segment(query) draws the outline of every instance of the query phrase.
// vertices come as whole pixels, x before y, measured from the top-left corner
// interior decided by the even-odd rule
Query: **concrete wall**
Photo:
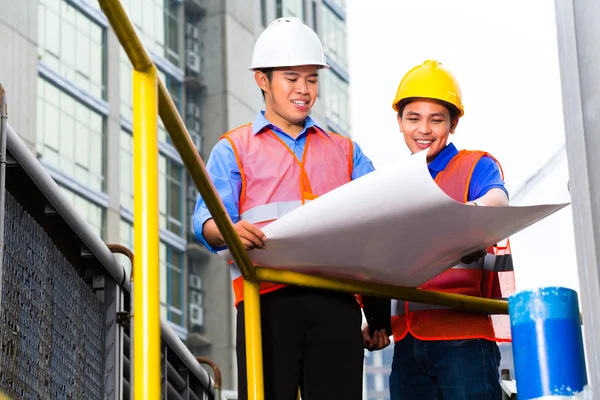
[[[34,147],[36,123],[37,63],[37,40],[38,34],[37,19],[37,0],[0,0],[0,81],[6,90],[8,98],[8,104],[9,122],[21,136],[32,151]]]
[[[107,155],[110,161],[106,165],[106,171],[107,193],[109,197],[108,207],[106,211],[105,234],[105,239],[107,243],[119,243],[120,239],[120,195],[121,191],[120,178],[120,139],[121,131],[120,108],[120,53],[121,47],[115,34],[110,26],[107,30],[107,57],[108,63],[106,68],[107,78],[107,99],[109,99],[109,113],[106,124],[106,142]]]

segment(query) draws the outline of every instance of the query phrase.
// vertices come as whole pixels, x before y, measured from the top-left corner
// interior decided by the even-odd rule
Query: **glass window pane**
[[[96,233],[101,238],[103,238],[104,230],[104,208],[99,206],[63,187],[59,186],[62,190],[63,194],[71,205],[88,224],[94,233]]]
[[[52,0],[38,3],[39,27],[38,32],[38,51],[41,56],[41,61],[84,91],[94,96],[105,98],[104,59],[105,48],[104,29],[75,8],[69,5],[68,0]]]
[[[323,44],[328,57],[330,58],[342,67],[342,68],[348,69],[347,51],[347,34],[345,21],[339,19],[335,13],[330,9],[328,5],[324,3],[323,8],[323,16],[324,20],[323,27],[324,32],[323,37]]]
[[[61,27],[59,15],[51,10],[47,10],[46,12],[42,11],[40,15],[45,16],[46,20],[44,23],[45,30],[39,29],[41,39],[40,42],[40,47],[43,43],[46,47],[46,51],[51,53],[57,57],[60,53],[60,41],[61,37],[60,30]],[[40,9],[45,11],[45,7],[41,6]]]
[[[183,24],[179,24],[180,7],[176,2],[161,0],[144,0],[144,7],[140,7],[140,3],[135,0],[121,0],[122,4],[136,27],[139,35],[146,48],[152,51],[177,65],[180,59],[181,51],[179,47],[179,33],[182,28]]]
[[[39,142],[36,147],[40,157],[66,174],[74,177],[82,184],[92,189],[100,191],[105,191],[104,182],[105,167],[104,156],[105,148],[104,125],[104,118],[42,78],[38,77],[39,87],[44,89],[39,92],[38,103],[38,138]]]
[[[120,185],[121,189],[120,198],[120,203],[122,207],[125,207],[133,211],[133,139],[130,133],[124,130],[121,130],[120,141]]]
[[[338,133],[347,133],[351,132],[350,114],[349,110],[350,106],[349,99],[349,85],[335,74],[333,71],[329,71],[322,79],[324,92],[327,98],[327,102],[328,106],[326,110],[327,117],[344,131]]]
[[[46,103],[46,111],[44,115],[45,119],[42,124],[38,129],[43,129],[44,133],[45,145],[55,150],[60,150],[59,136],[60,128],[59,109],[52,105]]]
[[[160,220],[160,226],[167,229],[178,236],[183,236],[183,204],[184,198],[183,189],[183,168],[179,165],[161,155],[159,158],[159,198]]]
[[[304,0],[283,0],[283,16],[288,16],[300,18],[302,21],[305,18],[304,13],[304,8],[303,6]]]
[[[166,291],[167,290],[166,296],[169,310],[168,319],[172,322],[179,325],[183,325],[183,254],[167,245],[164,245],[165,247],[167,261],[166,265],[167,283]]]
[[[169,281],[168,283],[169,276],[167,272],[169,270],[168,265],[168,254],[167,245],[162,242],[159,244],[160,276],[160,302],[165,305],[168,304],[168,293]]]

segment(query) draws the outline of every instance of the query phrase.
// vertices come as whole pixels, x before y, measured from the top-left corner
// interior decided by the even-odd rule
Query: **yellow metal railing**
[[[465,310],[498,314],[508,314],[507,302],[468,296],[428,291],[418,289],[309,275],[253,266],[218,196],[186,128],[163,82],[157,78],[156,67],[143,46],[119,0],[98,0],[121,44],[133,65],[134,105],[134,163],[136,174],[134,182],[134,221],[136,265],[136,284],[134,292],[134,304],[133,391],[135,400],[160,399],[160,334],[158,244],[158,219],[157,110],[190,176],[196,185],[244,278],[244,296],[249,400],[264,399],[263,380],[259,288],[260,281],[265,281],[407,300]]]

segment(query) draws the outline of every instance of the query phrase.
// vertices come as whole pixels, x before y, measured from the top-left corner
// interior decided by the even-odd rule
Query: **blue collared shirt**
[[[207,171],[233,223],[239,222],[239,201],[242,182],[240,172],[234,152],[228,140],[220,140],[213,149],[206,165]],[[278,127],[270,123],[264,116],[264,111],[260,111],[252,123],[252,131],[254,135],[261,134],[267,129],[271,129],[294,153],[298,159],[302,160],[307,135],[315,132],[310,127],[318,127],[315,122],[310,116],[306,118],[304,129],[295,140]],[[203,199],[199,196],[197,200],[193,216],[193,227],[197,238],[211,253],[222,249],[221,248],[213,249],[206,241],[202,233],[203,225],[208,219],[212,218]],[[373,171],[375,171],[370,159],[363,153],[358,144],[354,144],[352,180],[356,179]]]
[[[487,156],[483,156],[478,162],[475,167],[470,181],[467,201],[473,201],[483,196],[489,191],[494,188],[502,189],[508,196],[508,192],[504,186],[504,182],[498,164],[491,158]],[[433,179],[435,179],[438,173],[444,170],[453,157],[457,155],[458,151],[452,143],[449,143],[436,157],[428,166],[430,172]]]

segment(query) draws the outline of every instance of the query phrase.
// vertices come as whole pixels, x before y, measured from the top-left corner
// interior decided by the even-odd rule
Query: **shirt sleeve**
[[[233,223],[239,222],[239,201],[242,182],[239,167],[232,147],[228,140],[221,140],[215,146],[212,151],[206,166],[207,171]],[[216,248],[212,248],[208,243],[204,237],[202,231],[204,223],[212,217],[202,197],[199,194],[196,204],[192,219],[193,228],[197,239],[210,251],[214,253],[227,247]]]
[[[498,188],[504,191],[509,196],[508,192],[505,187],[500,168],[496,161],[488,156],[483,156],[478,162],[473,171],[469,187],[468,197],[468,201],[473,201],[483,196],[494,188]]]
[[[353,142],[353,163],[352,180],[357,179],[375,170],[371,160],[363,153],[359,145],[355,142]]]

